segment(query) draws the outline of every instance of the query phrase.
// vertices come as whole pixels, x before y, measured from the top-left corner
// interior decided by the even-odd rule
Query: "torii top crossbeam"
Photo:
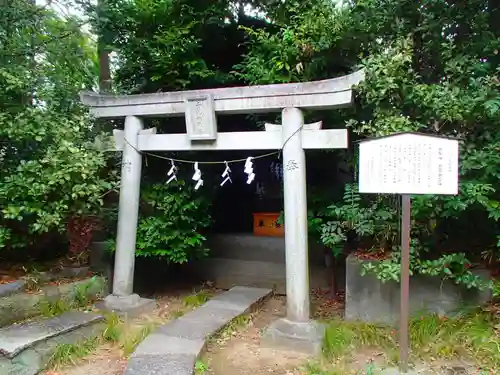
[[[213,106],[216,113],[227,114],[271,112],[280,111],[284,108],[291,107],[322,109],[349,106],[353,100],[351,87],[356,85],[364,79],[364,71],[360,70],[351,74],[337,78],[310,82],[223,88],[160,93],[129,95],[101,95],[91,92],[82,92],[80,101],[91,107],[91,111],[97,118],[118,118],[128,116],[180,116],[186,113],[186,101],[209,97],[213,100]]]

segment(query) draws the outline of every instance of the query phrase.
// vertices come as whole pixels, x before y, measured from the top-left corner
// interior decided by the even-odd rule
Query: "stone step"
[[[25,283],[24,279],[20,279],[15,281],[2,284],[0,284],[0,297],[5,297],[17,293],[24,291]]]
[[[58,285],[51,285],[43,286],[40,292],[36,293],[28,293],[24,292],[24,284],[21,290],[14,292],[7,296],[0,296],[0,328],[17,322],[22,321],[41,315],[43,305],[50,303],[54,303],[59,300],[63,300],[69,303],[74,301],[84,295],[89,300],[94,300],[104,296],[108,288],[106,278],[96,276],[91,278]]]
[[[0,285],[0,297],[6,297],[15,294],[24,292],[27,282],[25,277],[21,277],[20,279],[6,283]],[[55,280],[58,276],[54,274],[49,272],[40,272],[36,274],[37,283],[42,284]]]
[[[80,342],[90,337],[98,335],[102,331],[104,318],[103,316],[91,313],[73,311],[64,313],[52,318],[46,318],[0,328],[0,375],[37,375],[45,366],[58,345]]]
[[[237,286],[213,298],[203,305],[187,314],[162,326],[155,332],[147,337],[136,349],[129,361],[124,375],[141,375],[145,374],[166,375],[193,375],[196,361],[204,347],[207,339],[230,323],[235,318],[250,311],[252,307],[270,295],[272,291],[267,289],[244,287]]]

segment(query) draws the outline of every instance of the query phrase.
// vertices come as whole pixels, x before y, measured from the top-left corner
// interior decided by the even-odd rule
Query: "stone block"
[[[15,293],[18,293],[24,290],[25,282],[24,280],[20,279],[15,281],[3,284],[0,284],[0,297],[3,297],[11,295]]]
[[[222,324],[227,324],[238,315],[238,311],[230,308],[225,308],[223,303],[219,302],[214,304],[209,301],[208,302],[192,311],[185,314],[182,318],[186,320],[208,321],[211,320],[218,322]]]
[[[151,299],[142,298],[138,295],[134,294],[127,296],[119,296],[110,294],[102,301],[95,305],[97,308],[103,311],[113,312],[120,316],[125,317],[132,318],[151,311],[156,308],[156,302]]]
[[[233,310],[238,314],[242,314],[248,312],[249,308],[271,294],[273,290],[267,289],[236,286],[232,288],[228,291],[213,298],[207,302],[206,306],[217,307],[224,309]]]
[[[90,313],[80,312],[67,312],[59,316],[53,318],[40,320],[6,327],[0,329],[0,353],[11,359],[24,350],[40,342],[93,323],[103,320],[103,316]]]
[[[422,373],[414,370],[410,369],[406,372],[401,372],[399,369],[395,367],[390,367],[392,368],[387,368],[381,371],[380,375],[422,375]]]
[[[367,275],[361,276],[362,265],[364,261],[360,260],[351,254],[346,260],[346,281],[345,320],[357,320],[374,323],[396,324],[399,319],[400,301],[400,284],[395,282],[382,282],[373,275]],[[447,316],[452,316],[467,307],[483,305],[491,298],[491,292],[468,289],[457,285],[449,280],[443,280],[437,277],[417,275],[412,277],[410,281],[410,314],[431,313]],[[487,279],[487,273],[478,272],[479,275]]]
[[[167,323],[159,328],[158,332],[164,335],[191,340],[204,340],[214,333],[218,331],[226,325],[227,323],[221,320],[204,320],[186,319],[184,316],[171,322]]]
[[[20,364],[13,364],[9,361],[3,360],[5,359],[0,358],[0,375],[36,375],[39,373],[39,369],[27,367]]]
[[[285,245],[284,238],[272,237],[261,237],[250,234],[219,234],[211,237],[211,257],[195,263],[192,267],[194,273],[204,280],[214,281],[219,288],[228,289],[236,285],[240,285],[250,287],[269,288],[280,294],[286,294]],[[331,277],[331,271],[325,266],[324,249],[312,240],[309,244],[310,285],[314,289],[319,288],[324,289],[330,287]]]
[[[65,267],[61,269],[60,274],[61,276],[70,278],[77,277],[84,277],[88,275],[90,270],[90,266],[86,266],[84,267]]]
[[[159,333],[153,333],[146,337],[136,349],[133,354],[133,356],[161,355],[180,354],[194,355],[198,356],[206,343],[202,339],[196,340],[192,340],[179,337],[166,336],[166,335]]]
[[[32,346],[23,350],[17,355],[11,359],[0,354],[0,375],[34,375],[39,374],[45,368],[53,354],[59,345],[64,344],[72,344],[86,340],[93,337],[98,337],[102,332],[105,326],[104,322],[98,321],[97,323],[93,323],[67,331],[58,336],[51,337],[47,339],[36,343]]]
[[[94,271],[101,272],[105,272],[109,266],[106,258],[106,254],[110,246],[109,242],[103,241],[95,241],[91,244],[90,251],[90,268]]]
[[[19,321],[25,320],[35,316],[40,315],[40,304],[47,301],[52,302],[62,299],[67,301],[71,301],[80,296],[83,292],[89,300],[93,300],[102,296],[107,288],[107,280],[102,277],[93,277],[93,278],[60,285],[43,287],[41,292],[36,294],[19,293],[0,298],[0,327]]]
[[[324,324],[315,321],[301,322],[295,322],[283,318],[277,320],[270,325],[265,332],[262,338],[261,343],[266,346],[274,348],[294,351],[317,356],[321,354],[324,335],[326,327]]]
[[[189,354],[170,354],[166,355],[154,355],[132,356],[128,363],[124,373],[124,375],[191,375],[194,373],[194,368],[197,358],[197,356]]]

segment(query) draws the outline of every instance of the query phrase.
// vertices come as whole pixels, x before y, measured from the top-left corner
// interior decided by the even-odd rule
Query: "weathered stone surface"
[[[279,319],[271,324],[266,331],[262,339],[262,343],[267,346],[311,354],[316,355],[321,354],[325,329],[325,325],[315,321],[301,322],[295,322],[285,319]]]
[[[208,338],[244,312],[249,311],[251,307],[267,296],[271,294],[271,290],[254,288],[236,287],[212,299],[197,309],[177,319],[162,326],[154,333],[150,335],[137,347],[130,360],[124,374],[129,375],[192,375],[194,371],[194,366],[197,358],[203,349]]]
[[[390,368],[384,369],[381,373],[381,375],[421,375],[422,373],[410,369],[408,372],[404,373],[399,370],[399,369],[394,367],[393,369],[392,367]]]
[[[0,354],[0,375],[34,375],[38,374],[45,368],[59,344],[73,344],[99,336],[104,328],[105,323],[100,321],[96,324],[87,325],[65,333],[63,335],[50,338],[46,341],[42,341],[23,351],[12,360]]]
[[[169,336],[158,333],[153,333],[146,338],[143,342],[136,350],[133,355],[136,356],[157,355],[180,354],[193,355],[197,356],[205,345],[205,343],[203,339],[195,340],[187,339],[179,337]]]
[[[234,309],[238,314],[242,314],[248,311],[252,304],[259,302],[263,298],[270,294],[270,290],[269,289],[235,286],[228,291],[213,298],[205,304],[208,306],[218,307],[224,309]]]
[[[25,284],[24,280],[20,279],[13,282],[11,282],[4,284],[0,284],[0,297],[3,297],[8,296],[12,294],[17,293],[23,290]]]
[[[125,316],[129,318],[145,313],[152,310],[156,307],[156,302],[151,299],[141,298],[138,294],[133,294],[126,296],[118,296],[110,294],[102,301],[96,305],[97,308],[104,311],[114,312],[120,316]]]
[[[345,316],[346,320],[358,320],[366,322],[391,324],[395,324],[399,321],[400,298],[400,283],[392,282],[381,283],[374,275],[367,275],[361,276],[362,261],[352,255],[347,258],[346,267],[346,283]],[[491,291],[469,290],[459,286],[448,280],[443,280],[437,277],[422,276],[418,275],[410,278],[410,314],[435,313],[440,315],[451,316],[459,312],[465,307],[482,305],[491,298]],[[477,273],[487,280],[488,274]]]
[[[133,356],[129,361],[124,374],[129,375],[175,375],[194,374],[194,367],[197,357],[196,355],[186,354],[165,354],[163,355],[153,355]]]
[[[90,267],[88,266],[85,267],[65,267],[60,271],[60,275],[64,277],[70,277],[68,278],[77,277],[83,277],[89,274]]]
[[[107,290],[107,282],[106,278],[100,277],[93,277],[93,278],[55,286],[44,287],[40,293],[35,294],[19,293],[0,298],[0,327],[40,315],[40,304],[46,301],[54,302],[58,300],[63,299],[70,302],[83,294],[89,299],[94,299],[99,298],[104,295]]]
[[[11,359],[25,349],[31,347],[40,342],[90,324],[104,319],[103,316],[90,313],[80,312],[68,312],[50,319],[45,319],[7,327],[0,329],[0,353]]]
[[[180,115],[185,113],[184,98],[189,97],[195,97],[209,94],[213,95],[215,112],[228,113],[247,113],[270,112],[288,107],[328,109],[350,105],[352,101],[352,86],[357,84],[364,79],[364,71],[360,70],[351,74],[341,77],[313,82],[295,83],[213,89],[120,96],[108,95],[101,95],[91,92],[81,92],[81,100],[85,105],[89,105],[93,114],[97,117],[106,118],[117,118],[127,116]]]
[[[250,234],[217,234],[210,239],[211,257],[198,261],[192,265],[193,273],[204,280],[212,280],[219,288],[229,289],[236,285],[273,289],[275,293],[286,294],[285,249],[285,238],[273,237],[257,237]],[[311,289],[329,289],[331,280],[331,271],[325,265],[324,250],[312,239],[309,243],[309,274]]]
[[[202,320],[186,319],[184,316],[160,327],[159,332],[164,335],[182,338],[190,340],[203,340],[209,337],[213,333],[218,331],[232,319],[230,319],[225,322],[219,319]],[[240,314],[233,313],[233,318]]]
[[[208,302],[196,309],[188,313],[183,316],[184,320],[207,321],[221,322],[224,325],[230,322],[235,316],[235,309],[226,308],[223,303],[219,303],[211,304],[209,300]]]
[[[12,364],[11,362],[0,357],[0,375],[34,375],[38,374],[39,370],[37,369],[21,365],[22,364]]]

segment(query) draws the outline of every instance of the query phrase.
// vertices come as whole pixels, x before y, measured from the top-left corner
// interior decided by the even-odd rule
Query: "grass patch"
[[[195,374],[198,375],[202,375],[208,372],[209,370],[209,365],[204,362],[200,360],[197,360],[195,364]]]
[[[373,364],[366,365],[364,369],[356,371],[349,370],[347,365],[341,362],[333,365],[325,366],[324,364],[316,363],[309,363],[305,366],[300,369],[302,375],[345,375],[347,374],[352,375],[378,375],[379,373]]]
[[[63,298],[55,301],[46,300],[42,300],[38,305],[39,310],[41,315],[45,317],[52,317],[63,314],[63,313],[72,310],[73,305],[67,298]]]
[[[339,319],[335,319],[330,321],[325,333],[323,349],[325,356],[331,358],[341,357],[354,349],[364,347],[374,347],[382,349],[386,351],[396,348],[396,334],[394,330],[384,326],[355,322],[346,322]]]
[[[146,316],[138,320],[130,321],[121,319],[116,313],[105,314],[105,326],[99,337],[92,337],[75,344],[65,344],[57,346],[56,350],[49,362],[48,368],[56,368],[69,364],[75,364],[77,360],[87,356],[92,353],[100,346],[106,343],[120,350],[122,356],[126,357],[133,353],[137,346],[156,328],[166,320],[162,319],[154,319]],[[88,306],[92,301],[88,298],[90,290],[95,289],[94,279],[77,286],[70,295],[65,298],[53,302],[46,300],[39,303],[39,308],[42,315],[50,317],[59,315],[67,311]],[[186,312],[205,303],[213,295],[208,291],[202,290],[183,298],[183,307],[170,313],[170,318],[176,318],[182,316]],[[236,327],[244,323],[249,318],[243,317],[232,323],[232,327]]]
[[[187,308],[195,308],[200,306],[205,303],[211,298],[211,294],[205,290],[200,291],[184,297],[183,300],[184,306]]]
[[[185,311],[181,310],[175,310],[171,312],[171,316],[174,320],[175,319],[182,317],[184,314],[185,316]]]
[[[123,355],[128,357],[135,349],[156,327],[156,325],[152,323],[149,323],[142,326],[136,327],[129,327],[129,329],[124,330],[123,334],[120,338],[119,345],[122,351]]]
[[[409,328],[411,347],[411,361],[458,358],[474,360],[481,367],[491,369],[500,370],[500,321],[490,313],[483,311],[464,314],[456,318],[446,318],[435,315],[424,315],[411,319]],[[394,365],[399,361],[398,336],[397,331],[387,326],[355,322],[346,322],[339,319],[330,320],[325,333],[323,349],[325,357],[330,361],[335,361],[358,349],[366,348],[379,350],[384,352],[386,356],[386,361]],[[369,368],[366,373],[374,373]]]
[[[55,351],[48,363],[47,367],[56,369],[62,366],[71,364],[75,365],[77,361],[93,353],[102,345],[106,343],[110,344],[120,350],[122,355],[126,357],[133,353],[136,347],[157,327],[158,323],[150,321],[143,321],[133,324],[125,320],[120,319],[118,315],[111,313],[105,316],[105,326],[100,335],[87,338],[86,340],[73,344],[61,344],[57,346]]]
[[[240,315],[231,320],[224,328],[210,337],[209,341],[215,341],[219,346],[225,342],[235,335],[237,331],[243,329],[247,327],[252,323],[252,319],[251,315]]]
[[[158,323],[150,321],[144,321],[136,324],[132,324],[126,320],[122,320],[115,314],[110,314],[106,316],[106,327],[103,332],[102,335],[103,340],[118,346],[124,356],[129,356],[142,341],[157,327]]]
[[[65,365],[72,364],[74,365],[79,360],[95,351],[101,343],[100,337],[91,337],[80,342],[73,344],[60,344],[57,346],[55,351],[49,360],[48,366],[52,368],[57,368]]]
[[[94,277],[84,282],[77,284],[69,295],[64,296],[57,300],[53,301],[46,299],[41,301],[38,305],[39,311],[42,316],[49,317],[60,315],[65,312],[75,309],[79,309],[87,307],[94,302],[99,296],[99,292],[91,298],[92,292],[101,287],[98,279]]]

